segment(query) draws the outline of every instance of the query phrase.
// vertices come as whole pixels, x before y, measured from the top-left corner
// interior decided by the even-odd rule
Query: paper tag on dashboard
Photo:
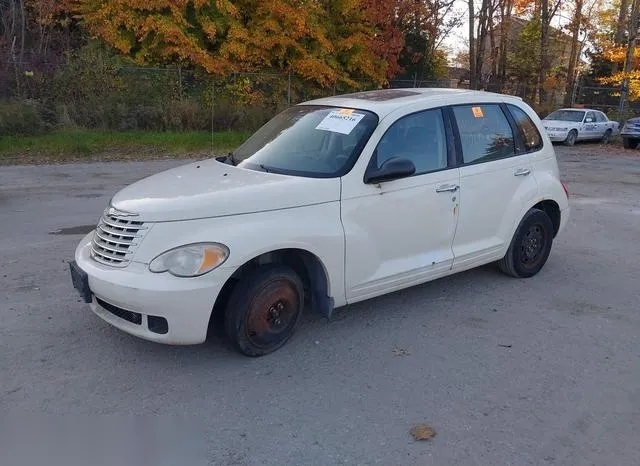
[[[350,134],[360,121],[364,118],[364,114],[355,113],[355,111],[351,109],[332,110],[316,127],[316,129],[327,131],[335,132],[347,135]]]

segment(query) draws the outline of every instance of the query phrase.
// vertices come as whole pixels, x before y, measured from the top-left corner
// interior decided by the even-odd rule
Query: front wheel
[[[603,144],[607,144],[611,141],[612,131],[613,130],[609,129],[607,130],[606,130],[601,140],[602,145]]]
[[[230,296],[224,318],[225,322],[225,333],[234,346],[244,355],[254,357],[265,355],[274,351],[284,345],[291,337],[302,313],[304,302],[303,285],[298,275],[289,267],[278,265],[266,265],[257,269],[240,280]]]
[[[626,149],[636,149],[639,143],[638,139],[624,137],[623,140],[623,147]]]
[[[530,209],[521,221],[516,231],[506,254],[498,263],[500,270],[506,274],[518,278],[528,278],[537,274],[542,268],[546,262],[550,253],[553,240],[553,225],[548,215],[540,209]]]
[[[568,134],[566,140],[565,138],[564,144],[568,146],[573,146],[577,140],[578,134],[576,130],[571,130]]]

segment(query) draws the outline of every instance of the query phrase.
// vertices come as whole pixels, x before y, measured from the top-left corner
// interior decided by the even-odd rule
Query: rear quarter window
[[[542,138],[536,126],[528,115],[523,110],[516,106],[509,103],[507,106],[521,134],[526,151],[530,152],[538,150],[542,148],[543,144]]]

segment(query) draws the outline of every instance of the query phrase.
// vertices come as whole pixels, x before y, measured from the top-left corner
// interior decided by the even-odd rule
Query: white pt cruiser
[[[80,242],[70,265],[73,284],[96,314],[113,326],[144,339],[171,344],[196,344],[204,342],[213,323],[219,324],[235,347],[246,356],[260,356],[275,350],[289,340],[305,308],[330,318],[333,309],[493,262],[509,275],[522,278],[536,275],[548,259],[554,238],[565,227],[569,214],[568,193],[560,178],[554,150],[537,115],[520,98],[475,91],[435,89],[398,89],[366,92],[320,99],[294,106],[277,115],[230,155],[184,165],[140,180],[115,194],[96,228]]]

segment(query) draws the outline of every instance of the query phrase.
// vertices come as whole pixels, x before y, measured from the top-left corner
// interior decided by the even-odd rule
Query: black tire
[[[639,143],[638,139],[624,137],[623,140],[623,147],[626,149],[636,149]]]
[[[302,314],[304,303],[304,294],[303,285],[298,275],[290,267],[278,265],[264,265],[240,279],[229,299],[224,318],[226,336],[240,353],[252,357],[263,356],[276,350],[285,344],[292,336]]]
[[[612,131],[613,130],[609,129],[607,130],[606,130],[601,140],[602,145],[603,144],[607,144],[611,141]]]
[[[516,231],[509,247],[505,255],[498,263],[500,270],[507,275],[518,278],[528,278],[537,274],[545,264],[551,251],[553,239],[553,224],[549,217],[544,211],[537,209],[531,209],[525,214]]]
[[[567,136],[567,137],[564,142],[565,145],[569,146],[573,146],[575,143],[577,139],[578,134],[576,130],[574,129],[575,130],[571,130]]]

